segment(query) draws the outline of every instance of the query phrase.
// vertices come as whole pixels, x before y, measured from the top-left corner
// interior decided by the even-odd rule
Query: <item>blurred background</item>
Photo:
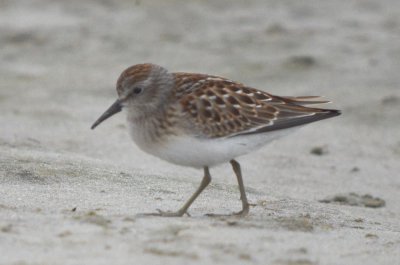
[[[1,0],[0,5],[0,93],[2,128],[0,141],[7,143],[37,141],[46,146],[66,150],[71,149],[93,155],[101,155],[101,150],[75,150],[87,148],[85,142],[95,137],[93,133],[88,134],[81,132],[112,102],[116,95],[114,88],[117,77],[122,70],[133,64],[147,62],[159,64],[173,71],[201,72],[224,76],[279,95],[324,95],[335,103],[331,106],[343,109],[342,121],[333,127],[347,130],[349,125],[359,133],[366,133],[370,137],[375,136],[376,148],[394,148],[394,152],[400,153],[399,139],[390,137],[394,132],[392,128],[399,119],[400,19],[400,4],[396,1],[252,1],[241,2],[223,1],[114,1],[110,0],[92,1]],[[357,145],[362,149],[366,142],[356,142],[361,139],[357,137],[345,145]],[[52,134],[60,135],[61,131],[68,132],[61,138],[53,139]],[[324,126],[330,126],[328,121]]]
[[[117,0],[0,0],[0,161],[1,192],[0,210],[4,218],[3,227],[22,225],[19,231],[29,233],[49,219],[52,233],[59,235],[58,226],[75,227],[75,222],[53,210],[79,206],[88,211],[97,207],[105,207],[109,220],[125,214],[162,208],[177,208],[200,181],[201,172],[168,164],[142,153],[130,140],[126,128],[124,115],[117,115],[93,131],[88,128],[116,98],[115,83],[121,71],[133,64],[149,62],[161,65],[172,71],[199,72],[223,76],[272,93],[285,96],[321,95],[334,102],[328,107],[342,109],[342,116],[311,125],[255,154],[241,158],[246,183],[253,201],[273,200],[278,210],[295,203],[275,214],[301,215],[302,207],[322,213],[325,227],[339,228],[345,248],[325,249],[326,261],[315,244],[315,238],[303,238],[301,234],[274,235],[275,228],[286,230],[279,224],[282,216],[256,214],[270,220],[273,225],[260,233],[266,233],[262,246],[269,250],[267,260],[280,264],[329,264],[335,264],[335,257],[341,257],[344,264],[358,264],[350,250],[359,248],[360,264],[369,264],[371,255],[380,258],[382,264],[389,260],[400,243],[393,239],[399,230],[400,207],[398,203],[400,160],[400,0],[337,0],[327,1],[253,0],[249,1]],[[368,193],[386,199],[386,208],[381,211],[334,208],[326,210],[326,205],[319,206],[318,200],[341,192]],[[227,201],[238,197],[231,169],[226,166],[214,169],[216,185],[211,189],[219,189],[227,183],[232,186],[221,199],[216,192],[208,192],[194,208],[200,214],[210,206],[228,211],[233,208]],[[382,242],[366,246],[347,239],[348,230],[340,228],[343,220],[356,220],[355,212],[367,220],[371,218],[368,229],[375,231],[374,222],[382,222],[386,236]],[[306,262],[273,240],[286,243],[306,242]],[[27,242],[17,236],[6,239],[12,257],[8,261],[19,260],[12,252]],[[254,262],[258,258],[247,239],[237,249],[246,249]],[[50,233],[46,241],[36,242],[40,250],[46,249],[46,243],[56,244]],[[152,186],[148,194],[131,192],[143,184]],[[221,260],[230,260],[226,247],[218,254]],[[208,242],[198,245],[195,239],[191,242],[203,252]],[[107,187],[115,187],[106,197],[96,191],[107,191]],[[84,256],[94,257],[96,251],[87,253],[74,249]],[[291,263],[283,257],[294,257],[300,263]],[[143,238],[152,237],[152,233],[143,232]],[[92,243],[96,247],[96,236],[91,235]],[[360,229],[359,239],[363,242],[364,234]],[[126,245],[117,237],[115,244]],[[219,248],[210,244],[211,252]],[[242,261],[250,260],[244,254]],[[197,220],[201,226],[209,225]],[[160,229],[155,225],[147,229]],[[181,244],[177,249],[186,250]],[[159,194],[160,189],[169,190]],[[143,178],[143,183],[134,182]],[[41,213],[34,211],[39,206]],[[181,260],[192,260],[186,256]]]

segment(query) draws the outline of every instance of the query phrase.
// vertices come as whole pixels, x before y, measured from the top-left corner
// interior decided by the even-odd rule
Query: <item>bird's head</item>
[[[160,66],[152,64],[138,64],[130,67],[123,71],[118,79],[116,86],[118,98],[97,120],[91,127],[93,129],[106,119],[119,112],[123,109],[128,109],[128,115],[134,119],[137,117],[142,117],[148,113],[158,108],[167,98],[171,91],[174,82],[173,77],[166,69]]]

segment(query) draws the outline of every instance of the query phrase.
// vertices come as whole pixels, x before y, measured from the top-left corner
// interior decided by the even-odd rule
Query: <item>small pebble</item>
[[[320,147],[315,147],[310,150],[310,153],[314,155],[320,156],[324,155],[328,153],[328,151],[326,147],[324,147],[318,146]]]

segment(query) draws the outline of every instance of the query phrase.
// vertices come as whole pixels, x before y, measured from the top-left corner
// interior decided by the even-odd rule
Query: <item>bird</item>
[[[309,107],[309,105],[329,102],[318,96],[278,96],[220,76],[196,73],[170,72],[164,67],[150,63],[144,63],[130,66],[121,73],[116,84],[118,98],[94,123],[90,129],[95,128],[106,119],[124,110],[130,135],[138,147],[145,152],[161,159],[177,165],[203,169],[204,175],[198,188],[182,207],[175,211],[165,211],[159,210],[151,215],[167,217],[180,217],[188,213],[188,209],[211,181],[210,167],[229,162],[237,179],[242,207],[241,211],[230,214],[237,216],[246,216],[249,212],[250,205],[247,198],[243,180],[241,167],[235,158],[252,152],[306,124],[340,115],[341,110]]]

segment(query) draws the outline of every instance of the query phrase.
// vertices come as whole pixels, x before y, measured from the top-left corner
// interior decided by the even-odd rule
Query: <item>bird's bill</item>
[[[95,129],[100,123],[117,113],[119,113],[122,109],[122,105],[120,100],[118,99],[99,117],[91,127],[91,129]]]

